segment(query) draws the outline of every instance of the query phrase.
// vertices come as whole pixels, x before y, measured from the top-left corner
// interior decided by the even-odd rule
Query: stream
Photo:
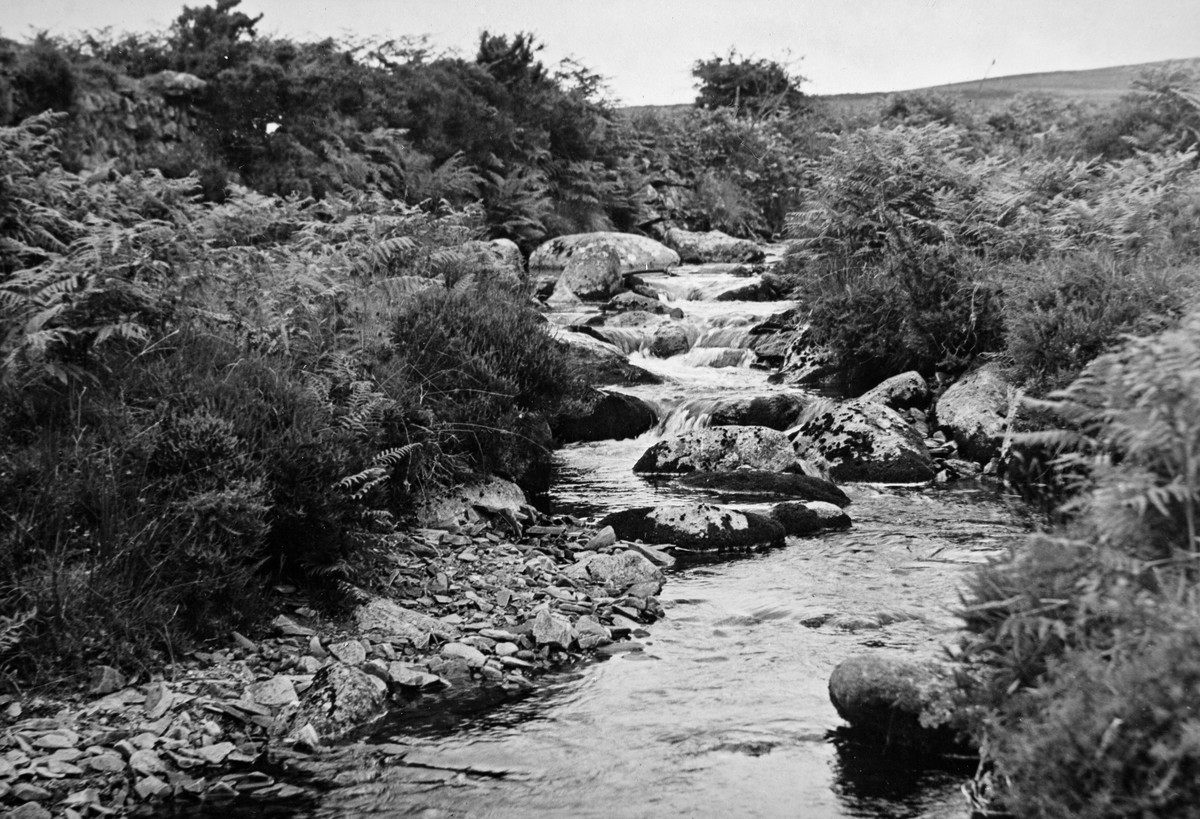
[[[399,712],[366,742],[404,745],[404,764],[366,766],[338,774],[336,786],[296,813],[305,816],[640,817],[966,817],[965,804],[957,788],[973,766],[909,767],[846,739],[826,691],[830,673],[842,659],[866,651],[890,652],[912,658],[941,657],[959,625],[953,613],[964,572],[1002,551],[1029,528],[1019,503],[985,486],[968,482],[942,487],[846,486],[854,528],[809,539],[789,538],[787,547],[722,562],[687,566],[670,571],[661,598],[667,615],[639,638],[644,651],[620,654],[541,679],[538,689],[516,701],[462,704],[458,708]],[[592,517],[620,508],[697,498],[696,494],[634,476],[630,467],[647,447],[668,433],[705,423],[707,410],[718,398],[771,392],[766,371],[751,367],[754,355],[747,348],[749,327],[790,304],[712,301],[713,294],[750,280],[687,266],[676,274],[644,277],[685,311],[693,350],[666,360],[645,356],[632,332],[622,345],[635,363],[666,377],[667,384],[624,389],[657,405],[663,418],[658,429],[633,440],[572,445],[561,451],[560,479],[550,500],[553,512]],[[560,312],[552,319],[566,326],[586,316]],[[718,501],[754,509],[753,499],[737,497]]]

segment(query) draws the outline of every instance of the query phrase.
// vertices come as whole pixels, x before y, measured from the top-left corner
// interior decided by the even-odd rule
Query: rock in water
[[[841,717],[848,722],[853,730],[865,738],[898,751],[933,754],[962,750],[956,741],[956,732],[948,725],[938,722],[932,711],[941,696],[949,690],[950,684],[943,672],[933,665],[872,654],[854,656],[842,662],[834,669],[829,682],[830,699]]]
[[[551,425],[556,439],[563,443],[586,442],[604,440],[621,440],[635,437],[653,428],[658,419],[655,410],[645,401],[637,397],[614,392],[602,393],[597,391],[598,398],[585,415],[559,415],[554,418]]]
[[[894,411],[880,404],[856,400],[834,405],[823,412],[818,412],[795,430],[797,452],[803,459],[820,455],[830,464],[829,473],[835,481],[865,481],[887,483],[914,483],[932,480],[935,474],[930,456],[922,439],[910,425]]]
[[[381,680],[359,669],[336,663],[319,670],[314,677],[311,685],[302,695],[299,706],[287,723],[291,740],[295,740],[306,725],[312,726],[321,742],[336,741],[363,727],[382,714],[388,686]]]
[[[916,371],[910,371],[889,378],[862,395],[858,400],[882,404],[894,410],[899,410],[927,406],[931,397],[927,381]]]
[[[959,453],[966,458],[979,463],[985,463],[998,454],[1016,391],[1007,380],[998,364],[988,364],[965,376],[949,388],[939,399],[936,405],[936,415],[939,426],[950,434],[958,444]]]
[[[679,485],[722,492],[789,496],[815,501],[823,501],[841,506],[849,505],[850,499],[841,489],[831,482],[820,478],[792,473],[779,473],[748,469],[740,469],[731,471],[690,473],[678,479]]]
[[[637,508],[609,514],[599,522],[598,526],[612,526],[621,540],[638,540],[652,544],[671,544],[687,550],[715,553],[745,551],[782,544],[785,536],[783,526],[765,516],[706,504],[692,504]]]
[[[601,586],[612,596],[616,596],[635,584],[650,583],[657,587],[655,593],[663,587],[664,575],[646,556],[634,551],[625,551],[617,554],[588,554],[563,572],[567,577],[589,585]]]
[[[851,527],[851,520],[843,510],[833,504],[821,502],[784,502],[773,507],[770,513],[770,518],[781,524],[788,535],[809,535],[832,529],[843,529]]]
[[[729,263],[756,262],[765,258],[765,252],[756,243],[743,239],[738,239],[718,230],[703,232],[693,232],[673,227],[665,233],[666,244],[677,252],[682,261],[688,263]]]
[[[597,245],[612,249],[617,253],[622,274],[656,270],[665,270],[681,263],[678,254],[664,245],[647,237],[617,232],[595,232],[559,236],[539,246],[529,258],[530,272],[563,270],[568,260],[582,248]]]
[[[550,327],[553,338],[565,348],[569,361],[570,370],[579,376],[582,381],[592,386],[646,384],[662,384],[662,378],[630,363],[626,354],[612,344],[582,333],[567,331],[557,327]]]
[[[632,468],[636,472],[661,472],[672,473],[728,471],[744,467],[771,472],[781,472],[793,465],[796,459],[792,444],[784,433],[764,427],[752,426],[727,426],[692,431],[657,443],[650,447]]]
[[[709,426],[763,426],[779,430],[786,430],[795,425],[804,409],[811,403],[812,398],[809,394],[798,392],[789,393],[780,392],[763,395],[724,400],[713,409],[709,417]]]
[[[566,260],[561,274],[555,286],[555,294],[564,288],[579,299],[586,301],[606,301],[623,289],[623,280],[620,257],[616,250],[604,245],[595,244],[582,246]]]

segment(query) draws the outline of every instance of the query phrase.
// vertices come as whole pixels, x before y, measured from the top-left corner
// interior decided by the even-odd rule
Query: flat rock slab
[[[489,511],[505,510],[514,513],[522,510],[527,503],[523,490],[513,482],[496,477],[490,477],[473,483],[458,485],[415,509],[418,520],[423,526],[444,523],[470,523],[480,520],[479,508]]]
[[[381,598],[375,598],[356,609],[355,618],[359,630],[366,634],[376,634],[388,637],[398,637],[420,642],[430,635],[445,640],[453,640],[457,635],[457,630],[438,619],[420,612],[407,609],[391,601]]]
[[[678,479],[677,483],[686,487],[723,492],[788,496],[805,500],[822,501],[844,507],[850,504],[850,499],[841,489],[831,482],[820,478],[791,473],[766,472],[758,470],[734,470],[717,472],[698,472],[685,475]]]
[[[602,526],[612,526],[621,540],[638,540],[652,544],[670,544],[683,549],[704,552],[734,552],[779,545],[783,543],[785,532],[780,524],[762,515],[730,509],[708,504],[691,504],[636,508],[610,514],[598,523]]]
[[[655,595],[661,590],[664,580],[664,576],[657,566],[645,556],[637,551],[629,550],[613,554],[587,554],[572,566],[568,567],[564,572],[567,577],[590,585],[601,586],[615,596],[632,586],[642,583],[649,583],[655,586]]]
[[[795,464],[796,456],[791,442],[783,432],[760,426],[724,426],[693,431],[657,442],[646,451],[633,467],[633,472],[650,473],[675,473],[731,471],[743,467],[770,472],[781,472]]]

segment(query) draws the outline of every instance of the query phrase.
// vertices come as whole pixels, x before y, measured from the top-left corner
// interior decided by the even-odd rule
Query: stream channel
[[[841,660],[861,652],[888,652],[913,658],[939,657],[955,639],[957,592],[968,568],[995,555],[1028,530],[1020,503],[986,486],[968,482],[943,487],[847,486],[853,528],[808,539],[789,538],[786,548],[730,560],[673,569],[661,597],[667,616],[648,628],[643,651],[618,655],[542,679],[537,690],[522,699],[448,710],[399,712],[366,742],[409,745],[404,765],[378,765],[340,772],[336,786],[293,815],[315,816],[526,817],[966,817],[959,785],[973,769],[912,767],[879,756],[843,736],[826,688],[831,672]],[[551,498],[552,512],[592,517],[630,506],[698,499],[696,493],[649,482],[630,471],[640,454],[663,436],[706,421],[705,412],[718,398],[771,393],[766,371],[752,368],[748,329],[791,303],[717,302],[713,294],[753,281],[700,267],[684,267],[673,273],[643,277],[683,309],[695,343],[689,353],[662,360],[641,354],[632,334],[625,345],[634,363],[665,377],[665,384],[625,389],[660,408],[660,428],[633,440],[572,445],[561,451],[561,477]],[[770,505],[710,496],[706,499],[752,509]],[[562,312],[551,318],[567,326],[587,316]]]

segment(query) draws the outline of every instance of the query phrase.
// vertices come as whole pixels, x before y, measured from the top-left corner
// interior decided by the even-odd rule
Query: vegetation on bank
[[[618,113],[604,98],[601,79],[579,65],[543,66],[532,37],[483,35],[474,59],[434,53],[423,41],[356,44],[265,39],[233,0],[185,11],[167,33],[0,44],[0,664],[24,680],[48,680],[97,660],[136,666],[257,616],[269,581],[282,578],[331,591],[371,581],[390,536],[424,494],[478,472],[504,473],[532,489],[547,481],[548,418],[579,397],[564,360],[519,279],[470,241],[508,237],[526,250],[553,234],[605,228],[651,232],[665,225],[795,240],[782,268],[810,315],[810,337],[829,348],[842,368],[878,378],[909,369],[954,375],[987,357],[1002,357],[1060,430],[1027,441],[1050,452],[1067,502],[1047,530],[978,574],[964,600],[963,706],[977,716],[999,803],[1021,816],[1187,815],[1200,762],[1195,677],[1200,370],[1197,308],[1200,99],[1195,76],[1181,70],[1148,75],[1113,109],[1095,110],[1046,98],[1018,97],[986,110],[944,95],[895,95],[875,112],[838,116],[799,93],[799,80],[777,66],[731,54],[697,62],[698,106],[679,115]]]

